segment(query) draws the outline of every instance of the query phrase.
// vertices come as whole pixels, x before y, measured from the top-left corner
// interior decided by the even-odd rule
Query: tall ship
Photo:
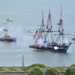
[[[37,49],[40,50],[48,50],[56,52],[67,52],[67,51],[69,48],[71,44],[71,43],[67,38],[66,40],[65,35],[68,35],[64,33],[63,23],[62,14],[62,7],[61,10],[61,14],[60,12],[61,16],[59,20],[58,26],[58,30],[57,31],[53,31],[53,28],[52,23],[50,9],[49,11],[47,23],[48,24],[44,25],[44,13],[42,10],[42,22],[40,28],[36,30],[35,34],[33,36],[35,40],[35,43],[34,44],[29,46],[31,48]],[[55,37],[53,36],[56,35]],[[57,39],[54,39],[55,38]]]

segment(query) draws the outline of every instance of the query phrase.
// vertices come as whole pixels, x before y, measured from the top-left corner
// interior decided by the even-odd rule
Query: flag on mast
[[[35,39],[38,33],[37,29],[34,35],[33,34],[33,39]]]

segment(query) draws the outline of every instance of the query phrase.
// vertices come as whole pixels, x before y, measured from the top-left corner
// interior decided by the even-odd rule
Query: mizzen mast
[[[42,18],[41,29],[40,27],[41,31],[44,31],[45,27],[44,26],[44,12],[42,8]]]

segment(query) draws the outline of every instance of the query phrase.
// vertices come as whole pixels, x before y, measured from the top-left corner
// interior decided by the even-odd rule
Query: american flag
[[[33,34],[33,39],[35,39],[38,33],[37,29],[34,35]]]

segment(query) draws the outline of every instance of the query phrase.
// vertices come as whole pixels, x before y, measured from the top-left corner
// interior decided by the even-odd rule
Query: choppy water
[[[14,66],[12,65],[21,66],[22,64],[22,54],[24,54],[24,64],[27,66],[35,63],[39,63],[44,64],[48,66],[64,66],[62,65],[68,66],[75,63],[75,44],[72,44],[67,53],[56,53],[48,51],[34,51],[34,50],[29,48],[29,44],[30,45],[34,43],[33,37],[32,37],[35,32],[35,31],[39,26],[41,24],[42,10],[43,7],[44,11],[45,25],[47,22],[47,18],[49,10],[50,7],[52,18],[52,23],[55,30],[57,27],[57,23],[60,17],[60,6],[62,5],[63,10],[63,14],[64,26],[65,30],[69,33],[72,33],[71,37],[70,35],[69,37],[70,39],[75,36],[75,35],[73,35],[75,33],[75,5],[75,1],[73,0],[68,1],[68,0],[64,1],[66,0],[60,1],[62,0],[45,0],[47,1],[41,0],[5,0],[0,0],[0,26],[5,28],[8,29],[8,32],[0,31],[0,37],[7,33],[12,34],[12,36],[17,38],[17,42],[16,43],[14,42],[10,43],[6,42],[0,42],[0,66],[4,66],[2,65],[9,66]],[[6,22],[6,18],[12,18],[13,20],[13,22]],[[30,31],[32,32],[29,32]]]

